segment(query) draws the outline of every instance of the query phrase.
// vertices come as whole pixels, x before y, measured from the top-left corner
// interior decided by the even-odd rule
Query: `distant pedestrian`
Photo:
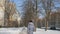
[[[27,29],[27,33],[29,34],[33,34],[34,30],[34,25],[32,21],[29,21],[29,23]]]

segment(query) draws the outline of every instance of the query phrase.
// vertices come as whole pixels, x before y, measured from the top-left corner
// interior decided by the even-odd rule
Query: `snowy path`
[[[0,34],[27,34],[27,29],[21,28],[0,28]],[[60,34],[60,31],[53,30],[49,30],[45,31],[44,29],[37,29],[37,31],[33,33],[36,34]]]

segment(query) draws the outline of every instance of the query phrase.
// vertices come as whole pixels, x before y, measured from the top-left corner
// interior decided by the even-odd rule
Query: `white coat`
[[[29,34],[33,34],[34,28],[34,24],[31,22],[29,22],[27,29],[27,33]]]

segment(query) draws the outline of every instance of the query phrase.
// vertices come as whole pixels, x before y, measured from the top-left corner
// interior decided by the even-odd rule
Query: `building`
[[[14,3],[10,2],[8,1],[10,0],[0,0],[0,26],[16,26],[16,23],[18,26],[18,20],[19,20],[21,19],[17,19],[20,17],[18,13],[18,11],[16,11],[16,7]],[[9,13],[9,11],[10,11],[10,12]],[[20,22],[19,21],[19,23],[20,23]]]
[[[49,20],[49,24],[50,26],[53,25],[58,28],[60,28],[60,12],[55,12],[53,13],[52,13]]]
[[[4,3],[5,0],[0,0],[0,26],[4,26],[4,13],[5,9],[4,5],[5,1]]]

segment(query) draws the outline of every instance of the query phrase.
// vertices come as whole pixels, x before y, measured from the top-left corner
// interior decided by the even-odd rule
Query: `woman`
[[[29,34],[33,34],[34,29],[34,25],[32,21],[29,21],[29,23],[27,29],[27,33]]]

